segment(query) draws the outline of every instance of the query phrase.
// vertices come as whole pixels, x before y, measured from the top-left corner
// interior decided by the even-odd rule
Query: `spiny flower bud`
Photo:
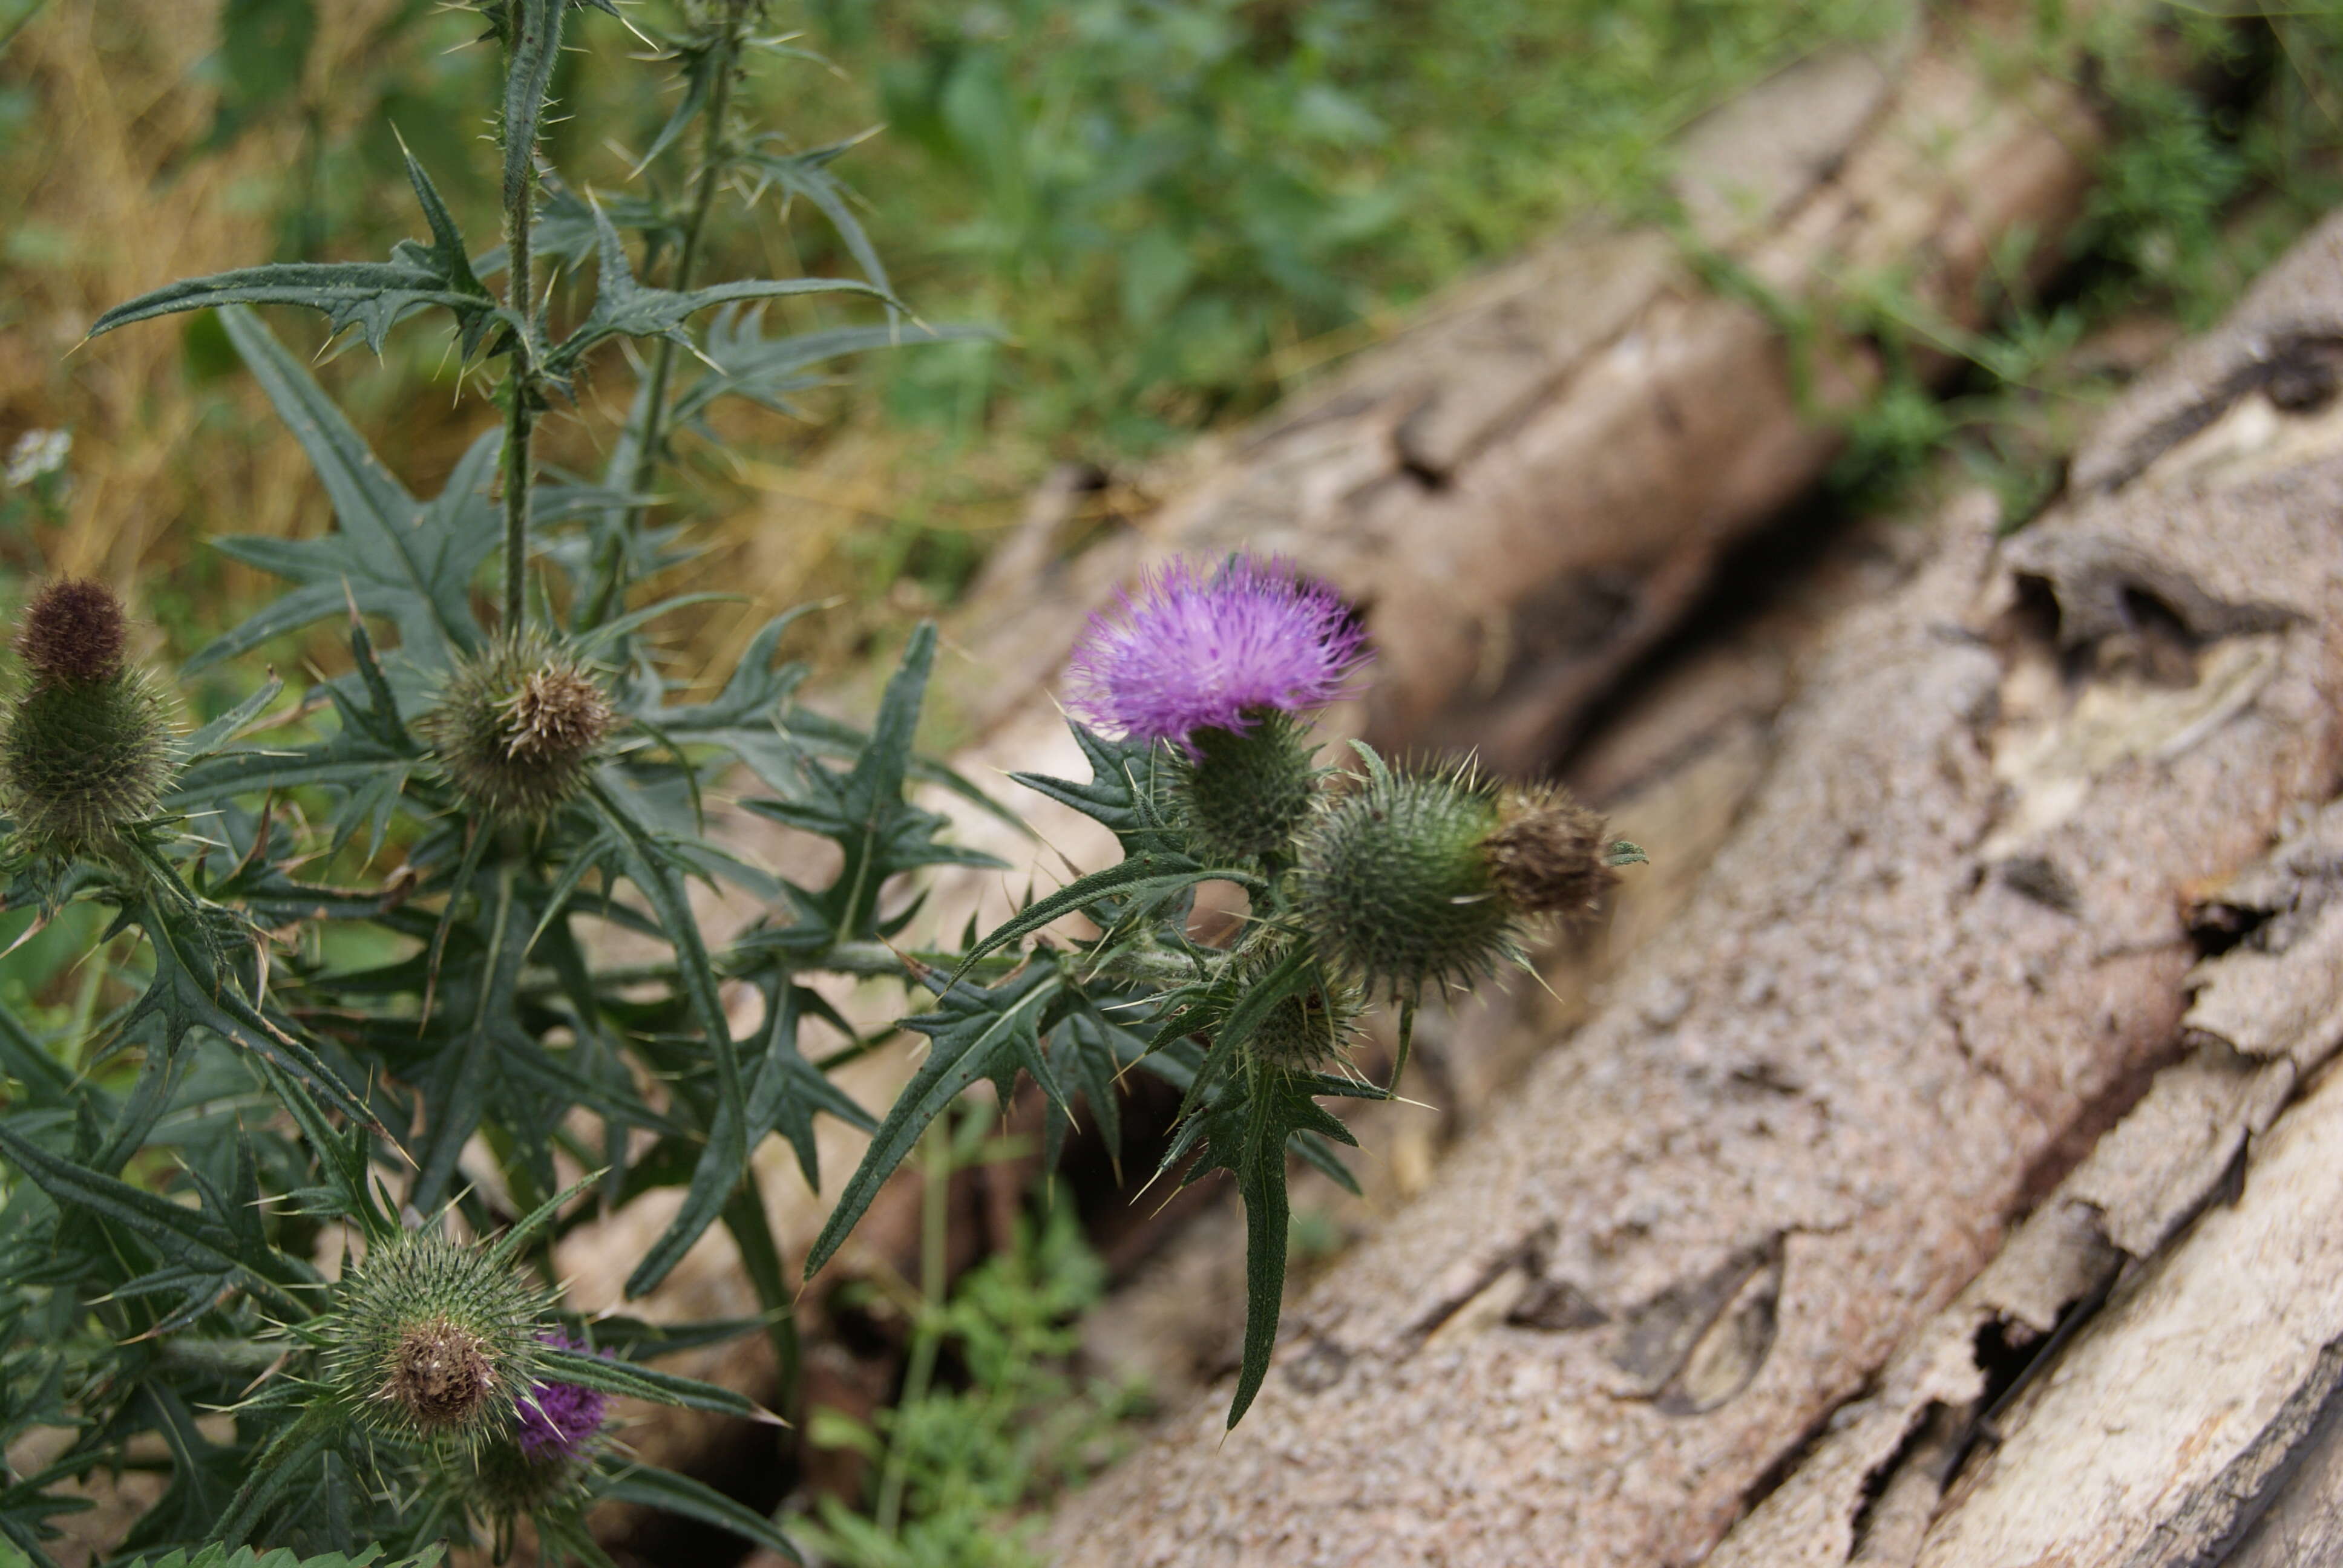
[[[1292,1072],[1312,1070],[1347,1056],[1359,1033],[1364,999],[1356,986],[1320,975],[1302,990],[1286,996],[1272,1008],[1243,1045],[1258,1059]]]
[[[534,632],[499,640],[454,669],[436,706],[417,726],[431,744],[444,773],[468,804],[488,816],[505,819],[540,820],[578,793],[616,719],[607,693],[587,666],[554,642]]]
[[[108,587],[92,580],[58,578],[44,584],[26,606],[19,623],[15,647],[35,681],[86,683],[109,679],[121,672],[127,638],[127,618],[121,602]]]
[[[1471,984],[1518,952],[1516,912],[1495,879],[1483,843],[1499,824],[1493,795],[1460,773],[1394,774],[1376,764],[1363,785],[1335,801],[1310,825],[1302,844],[1298,913],[1325,964],[1365,985],[1412,999],[1431,984]]]
[[[1519,954],[1528,920],[1542,914],[1581,922],[1598,910],[1602,896],[1617,879],[1614,866],[1644,858],[1635,846],[1608,840],[1603,821],[1555,787],[1499,792],[1457,770],[1427,775],[1396,775],[1372,759],[1367,780],[1321,814],[1303,838],[1300,879],[1300,916],[1325,961],[1339,972],[1406,998],[1417,995],[1429,984],[1470,984]]]
[[[472,1455],[453,1457],[443,1467],[457,1490],[481,1513],[496,1523],[499,1544],[506,1543],[513,1521],[565,1503],[584,1501],[585,1467],[564,1452],[535,1453],[508,1437],[484,1442]]]
[[[540,1381],[538,1320],[545,1301],[540,1291],[485,1254],[436,1234],[417,1232],[381,1244],[342,1281],[337,1290],[338,1310],[326,1328],[331,1342],[326,1363],[331,1383],[361,1422],[409,1441],[451,1436],[469,1443],[515,1430],[522,1396]]]
[[[112,845],[126,828],[156,814],[173,772],[172,740],[167,701],[145,672],[123,666],[127,618],[113,592],[97,583],[66,580],[48,583],[35,596],[20,622],[16,644],[30,679],[5,703],[5,734],[0,734],[0,805],[15,821],[21,843],[43,853],[65,856]]]
[[[1175,756],[1172,798],[1179,821],[1194,852],[1210,866],[1247,866],[1286,851],[1312,809],[1320,775],[1303,727],[1288,714],[1272,709],[1247,713],[1242,729],[1204,728],[1191,736],[1192,755]]]

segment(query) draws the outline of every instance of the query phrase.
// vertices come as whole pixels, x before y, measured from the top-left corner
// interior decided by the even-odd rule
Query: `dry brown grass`
[[[170,322],[143,325],[85,344],[82,333],[102,309],[173,279],[267,259],[277,246],[271,214],[302,138],[288,116],[254,127],[223,152],[206,149],[217,100],[199,67],[216,39],[218,0],[113,0],[102,6],[53,0],[0,55],[0,80],[31,89],[39,108],[0,166],[0,207],[40,244],[11,244],[0,270],[0,449],[28,428],[71,428],[75,486],[63,523],[0,541],[0,556],[21,575],[67,571],[104,576],[140,607],[162,586],[200,592],[200,624],[220,628],[269,592],[267,580],[202,551],[204,538],[222,532],[298,536],[327,528],[330,512],[300,453],[244,377],[201,386],[187,373],[183,334]],[[809,620],[795,646],[827,661],[852,660],[872,638],[933,607],[917,593],[872,590],[871,531],[912,523],[990,535],[1012,524],[1029,463],[977,460],[978,476],[950,496],[936,495],[934,467],[905,460],[913,436],[888,431],[868,415],[805,427],[758,412],[724,422],[740,459],[696,461],[692,500],[708,555],[662,588],[726,590],[746,601],[686,613],[662,628],[681,668],[723,669],[764,618],[796,602],[836,597],[839,610]],[[412,488],[427,490],[493,415],[476,397],[453,406],[444,384],[384,399],[372,359],[360,349],[325,371],[328,384],[362,387],[367,406],[396,412],[356,420]],[[336,77],[368,69],[367,39],[397,0],[341,0],[323,8],[306,99],[329,105]],[[589,469],[629,391],[621,365],[608,364],[576,419],[557,419],[546,430],[554,457]],[[279,314],[275,324],[291,341],[315,341],[307,324]],[[321,636],[307,652],[333,663],[333,641]]]
[[[75,488],[65,525],[17,546],[19,568],[100,574],[138,604],[145,586],[186,565],[191,543],[183,518],[233,518],[238,529],[289,534],[317,508],[299,452],[283,441],[253,442],[218,426],[217,400],[190,385],[179,333],[154,327],[81,344],[84,328],[103,308],[175,276],[213,271],[269,254],[267,214],[240,196],[287,156],[289,135],[256,134],[221,156],[191,156],[211,126],[213,95],[190,79],[215,33],[215,5],[181,0],[116,0],[106,6],[49,4],[14,41],[0,69],[37,96],[36,124],[0,171],[0,199],[26,228],[55,241],[55,261],[33,262],[15,246],[5,273],[7,330],[0,336],[0,434],[61,426],[73,429]],[[322,31],[319,68],[332,69],[357,16],[385,8],[387,0],[355,0]],[[248,430],[259,409],[247,395],[245,418],[233,422]]]

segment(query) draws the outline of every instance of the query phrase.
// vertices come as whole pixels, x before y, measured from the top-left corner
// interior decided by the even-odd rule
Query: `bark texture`
[[[1280,1367],[1243,1425],[1223,1441],[1215,1400],[1065,1510],[1053,1537],[1067,1563],[1587,1563],[1919,1562],[1931,1564],[2218,1562],[2175,1543],[2293,1527],[2272,1503],[2250,1519],[2224,1499],[2270,1497],[2325,1450],[2338,1269],[2326,1241],[2334,1161],[2317,1159],[2323,1093],[2269,1121],[2330,1043],[2334,965],[2297,895],[2230,881],[2335,791],[2343,688],[2343,410],[2263,372],[2278,346],[2343,328],[2343,219],[2266,278],[2224,331],[2134,392],[2077,461],[2070,499],[2011,541],[1958,528],[1906,589],[1845,616],[1780,729],[1780,758],[1686,912],[1626,967],[1607,1006],[1540,1065],[1429,1189],[1291,1312]],[[2281,953],[2243,945],[2203,970],[2188,916],[2227,885],[2243,925],[2261,900],[2285,903],[2300,940]],[[2107,1304],[2029,1386],[1995,1386],[2027,1348],[2097,1300]],[[2238,1207],[2190,1223],[2261,1127],[2273,1127]],[[2296,951],[2323,980],[2284,993],[2249,968]]]

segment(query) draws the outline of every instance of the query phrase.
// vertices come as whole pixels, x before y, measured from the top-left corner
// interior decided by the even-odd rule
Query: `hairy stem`
[[[533,415],[528,411],[526,376],[517,363],[508,418],[506,453],[503,627],[509,632],[519,628],[524,615],[528,516],[533,469],[532,454]]]
[[[729,154],[725,130],[739,53],[749,11],[749,0],[730,0],[726,15],[714,81],[706,110],[701,154],[691,206],[668,287],[679,292],[689,290],[704,236]],[[668,413],[668,391],[679,347],[671,338],[661,338],[655,349],[648,384],[645,415],[629,488],[634,495],[645,494],[654,479]],[[642,507],[630,505],[625,525],[629,531],[640,524]]]
[[[536,181],[533,176],[512,177],[510,157],[504,196],[504,236],[507,247],[506,307],[519,324],[513,347],[504,460],[505,541],[502,628],[508,636],[518,632],[525,612],[528,525],[534,474],[532,439],[538,397],[532,243]],[[525,169],[535,163],[534,130],[521,164]],[[518,7],[518,25],[529,25],[528,7]],[[561,10],[557,5],[551,13],[558,22]],[[515,53],[520,52],[521,39],[515,38]]]

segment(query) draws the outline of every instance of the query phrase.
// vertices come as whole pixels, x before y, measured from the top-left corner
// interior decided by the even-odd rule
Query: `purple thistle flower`
[[[1363,636],[1337,596],[1325,584],[1300,576],[1286,562],[1238,553],[1208,577],[1191,562],[1178,559],[1141,583],[1139,598],[1124,590],[1112,610],[1093,615],[1071,658],[1069,708],[1088,722],[1134,739],[1171,741],[1192,751],[1191,737],[1198,729],[1243,730],[1254,712],[1266,709],[1294,711],[1323,705],[1345,694],[1344,682],[1365,655]]]
[[[600,1429],[607,1407],[607,1396],[600,1391],[562,1382],[538,1382],[518,1403],[518,1444],[531,1459],[576,1458]],[[541,1335],[541,1342],[562,1349],[582,1350],[587,1347],[558,1334]]]

